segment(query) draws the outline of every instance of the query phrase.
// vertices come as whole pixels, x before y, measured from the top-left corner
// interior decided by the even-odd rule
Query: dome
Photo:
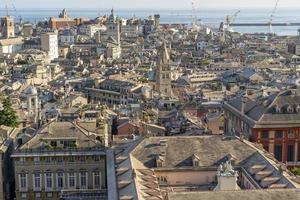
[[[111,14],[108,19],[109,23],[115,23],[116,19],[115,15],[114,14],[114,9],[112,9],[111,12]]]

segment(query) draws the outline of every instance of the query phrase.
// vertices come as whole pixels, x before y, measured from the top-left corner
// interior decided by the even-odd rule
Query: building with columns
[[[277,93],[261,99],[252,99],[245,97],[244,98],[238,97],[224,103],[225,117],[225,134],[238,136],[263,145],[264,149],[274,155],[277,160],[286,163],[288,167],[300,166],[300,95],[299,91],[288,90],[283,92]]]

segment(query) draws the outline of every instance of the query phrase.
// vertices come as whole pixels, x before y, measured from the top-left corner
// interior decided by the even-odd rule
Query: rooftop
[[[204,192],[178,192],[170,193],[168,194],[169,200],[208,200],[216,199],[221,200],[242,200],[240,199],[247,200],[273,200],[294,199],[300,199],[300,190],[294,189],[282,189],[278,190],[253,190],[231,191],[220,191],[210,192],[212,191]]]

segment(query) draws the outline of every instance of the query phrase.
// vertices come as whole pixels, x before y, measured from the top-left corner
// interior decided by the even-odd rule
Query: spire
[[[111,15],[114,15],[114,9],[112,7],[111,11]]]
[[[162,46],[160,50],[160,55],[158,56],[160,56],[159,60],[161,64],[168,64],[170,59],[169,53],[167,47],[166,42],[164,39]]]

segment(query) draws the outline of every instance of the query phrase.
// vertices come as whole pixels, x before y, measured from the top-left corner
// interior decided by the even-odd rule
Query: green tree
[[[300,168],[294,168],[290,171],[293,171],[291,172],[298,176],[300,176]]]
[[[3,125],[11,127],[17,127],[19,124],[17,115],[14,109],[13,110],[11,99],[8,97],[0,97],[0,125]]]

